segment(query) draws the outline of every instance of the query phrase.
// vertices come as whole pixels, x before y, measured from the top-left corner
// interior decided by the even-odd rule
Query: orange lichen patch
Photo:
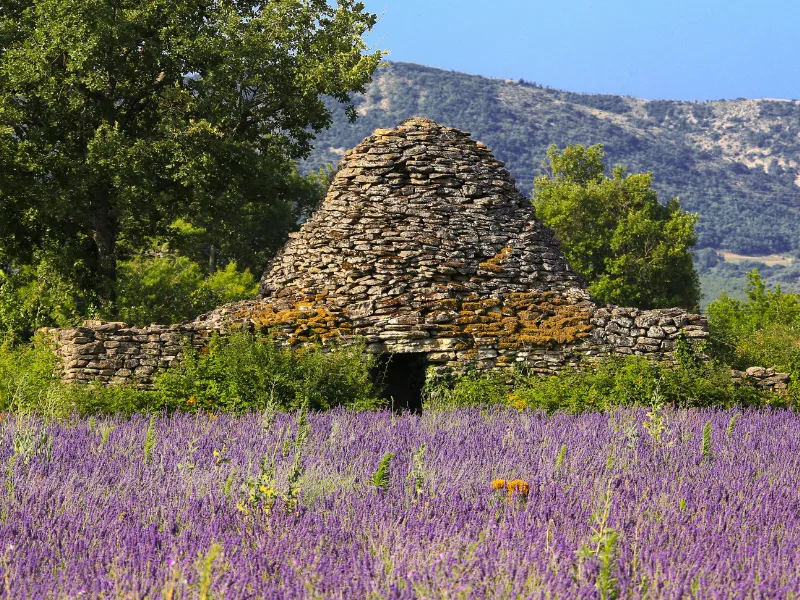
[[[518,349],[528,347],[554,348],[558,346],[579,342],[590,335],[591,327],[589,314],[583,306],[571,304],[569,300],[553,292],[527,292],[510,294],[507,298],[473,299],[461,303],[461,310],[457,311],[458,317],[453,321],[460,331],[485,344],[497,342],[500,349]]]
[[[463,334],[463,328],[457,325],[439,325],[436,330],[443,333],[454,334]],[[445,337],[453,337],[451,334]]]
[[[278,338],[282,338],[290,345],[302,345],[310,342],[323,341],[340,335],[351,330],[351,325],[336,315],[331,313],[324,307],[307,300],[296,303],[290,310],[276,310],[270,306],[248,315],[250,321],[258,328],[272,331]]]
[[[501,273],[505,271],[505,268],[499,265],[488,262],[490,261],[486,261],[479,264],[479,268],[488,271],[495,273]]]
[[[493,257],[479,264],[479,269],[481,269],[495,273],[500,273],[505,270],[501,263],[505,262],[513,253],[513,249],[506,247]]]

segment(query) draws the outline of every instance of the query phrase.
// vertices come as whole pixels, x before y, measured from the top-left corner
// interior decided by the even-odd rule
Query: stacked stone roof
[[[429,119],[413,118],[395,129],[379,130],[347,154],[320,209],[291,239],[261,280],[261,296],[283,302],[323,293],[329,302],[343,306],[395,297],[417,302],[432,294],[462,295],[466,293],[490,294],[580,288],[579,277],[570,270],[551,231],[538,224],[531,202],[520,194],[503,163],[495,159],[487,147],[471,139],[469,134],[439,125]],[[407,305],[402,312],[414,312]]]

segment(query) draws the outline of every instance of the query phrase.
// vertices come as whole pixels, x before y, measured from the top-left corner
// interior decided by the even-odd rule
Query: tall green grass
[[[319,348],[294,351],[278,346],[271,338],[247,333],[235,333],[225,337],[214,337],[203,352],[185,347],[181,364],[156,378],[152,390],[141,390],[131,386],[65,385],[58,377],[59,361],[43,339],[35,339],[32,344],[14,346],[9,340],[0,345],[0,412],[33,413],[59,418],[73,414],[132,414],[138,412],[208,411],[291,410],[304,406],[312,410],[323,410],[339,406],[355,409],[372,409],[381,405],[378,391],[372,383],[369,373],[375,361],[357,345],[339,348],[326,352]]]

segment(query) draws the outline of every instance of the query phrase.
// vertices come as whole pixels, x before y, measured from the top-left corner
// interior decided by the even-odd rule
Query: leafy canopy
[[[0,7],[0,207],[5,218],[0,223],[0,261],[25,260],[37,247],[58,247],[83,266],[101,301],[113,304],[117,259],[122,247],[142,247],[141,238],[163,233],[179,217],[207,230],[219,242],[233,236],[241,246],[250,238],[275,244],[296,222],[297,207],[286,193],[286,182],[293,177],[292,160],[307,155],[314,133],[330,125],[330,112],[320,97],[327,96],[349,105],[352,91],[363,91],[383,53],[370,50],[362,38],[377,22],[360,1],[339,0],[334,8],[324,0],[168,0],[5,0]],[[273,230],[254,237],[248,225],[256,214],[259,225]]]
[[[546,174],[535,179],[534,200],[538,219],[554,230],[572,267],[589,280],[591,293],[602,301],[641,308],[678,307],[695,308],[700,298],[699,281],[694,268],[690,250],[696,243],[695,224],[698,216],[682,211],[677,197],[663,206],[652,187],[652,173],[627,174],[622,167],[613,168],[612,177],[604,176],[603,145],[590,146],[572,145],[561,151],[552,145],[547,152]]]

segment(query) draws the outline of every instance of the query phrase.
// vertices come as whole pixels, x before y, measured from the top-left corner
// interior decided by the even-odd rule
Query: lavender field
[[[661,416],[637,409],[579,416],[541,414],[498,409],[404,415],[337,412],[309,415],[307,422],[299,415],[194,415],[126,420],[81,420],[60,424],[10,417],[0,423],[0,584],[3,598],[686,598],[791,598],[800,591],[800,418],[788,412],[665,411]],[[496,479],[521,480],[512,493]]]

